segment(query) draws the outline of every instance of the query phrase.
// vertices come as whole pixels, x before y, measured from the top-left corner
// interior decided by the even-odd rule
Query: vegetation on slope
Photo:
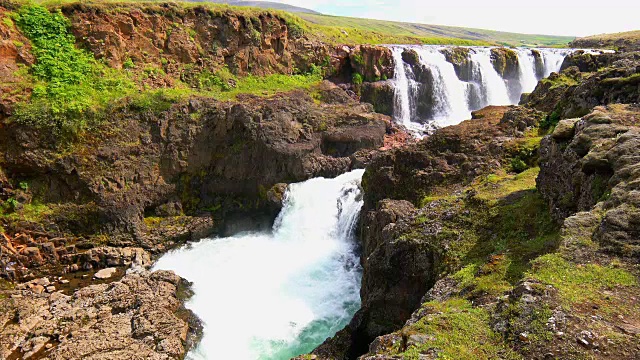
[[[347,33],[336,38],[343,41],[348,40],[352,33],[367,32],[408,39],[422,39],[422,42],[435,44],[450,43],[442,41],[467,42],[475,44],[489,43],[510,46],[566,46],[575,37],[565,36],[534,35],[503,32],[489,30],[409,23],[357,18],[309,14],[299,14],[303,19],[324,29],[329,33],[343,30]]]
[[[152,77],[163,73],[163,69],[147,67],[136,71],[136,64],[129,59],[124,65],[124,69],[115,69],[108,66],[102,61],[97,61],[91,53],[77,47],[75,37],[71,34],[69,20],[58,10],[50,10],[44,6],[28,4],[20,7],[6,19],[23,32],[31,42],[36,61],[34,65],[20,70],[25,88],[32,87],[30,99],[17,105],[12,121],[49,131],[56,137],[69,139],[89,129],[97,127],[105,120],[106,110],[123,102],[132,104],[139,110],[164,110],[173,103],[194,95],[213,97],[222,100],[234,99],[238,94],[249,94],[267,96],[278,92],[314,86],[322,80],[322,68],[311,66],[310,73],[293,75],[276,74],[260,77],[251,75],[242,77],[235,76],[225,66],[214,73],[207,71],[193,73],[195,84],[186,84],[178,79],[174,87],[156,90],[148,89],[139,83],[140,77]],[[49,5],[53,2],[43,1]]]
[[[561,36],[522,34],[480,29],[398,22],[359,18],[333,16],[309,13],[296,13],[295,15],[277,8],[269,8],[270,12],[278,14],[286,19],[294,33],[304,32],[311,38],[328,43],[338,44],[423,44],[473,46],[499,45],[512,46],[554,46],[565,47],[575,37],[567,36]],[[255,14],[266,10],[247,6],[228,5],[223,3],[215,3],[200,1],[188,1],[180,2],[182,6],[205,6],[211,9],[230,10],[241,13]],[[86,4],[149,3],[167,2],[167,0],[90,0],[82,2]],[[32,2],[47,6],[58,6],[66,4],[77,3],[77,0],[15,0],[26,3]]]

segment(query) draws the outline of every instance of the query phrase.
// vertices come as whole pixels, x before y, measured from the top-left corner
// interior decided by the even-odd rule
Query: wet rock
[[[493,65],[495,69],[502,78],[508,80],[513,79],[517,79],[519,75],[519,66],[518,55],[514,50],[506,48],[491,48],[491,60]]]
[[[392,116],[394,109],[394,100],[395,92],[393,85],[390,80],[385,81],[381,81],[370,83],[363,83],[361,87],[361,101],[372,104],[376,112],[387,115]]]
[[[443,55],[444,54],[447,61],[453,64],[454,68],[459,79],[463,81],[473,81],[473,64],[470,56],[472,51],[470,48],[460,47],[449,47],[442,50]]]

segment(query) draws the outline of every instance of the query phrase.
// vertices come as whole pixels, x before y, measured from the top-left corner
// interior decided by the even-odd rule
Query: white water
[[[507,87],[505,82],[495,69],[491,61],[490,50],[489,48],[476,48],[471,54],[471,58],[473,66],[473,70],[474,74],[473,79],[480,83],[482,94],[485,94],[486,101],[483,107],[487,105],[509,105],[511,102],[509,98]],[[467,112],[464,116],[469,116],[471,112]]]
[[[417,47],[415,49],[419,56],[421,63],[429,67],[432,71],[433,78],[434,112],[433,120],[437,122],[440,126],[445,126],[455,124],[456,119],[466,116],[469,112],[467,101],[467,85],[458,80],[453,64],[446,61],[445,55],[435,48]]]
[[[401,47],[393,47],[392,52],[394,61],[395,71],[394,85],[396,90],[394,95],[395,97],[394,103],[398,105],[394,107],[394,117],[397,122],[408,128],[412,126],[411,115],[410,101],[409,96],[410,82],[413,82],[406,73],[406,65],[402,59],[402,53],[404,49]]]
[[[203,339],[197,349],[188,355],[192,359],[286,359],[310,351],[347,324],[359,306],[359,294],[361,274],[353,234],[362,203],[359,185],[364,170],[357,170],[332,179],[318,178],[290,186],[284,207],[274,225],[273,233],[248,234],[218,239],[208,239],[165,255],[157,263],[154,268],[172,270],[192,282],[195,295],[186,303],[205,323]]]
[[[516,50],[518,56],[519,68],[519,75],[521,86],[522,93],[528,93],[532,92],[535,88],[539,80],[536,74],[536,68],[535,59],[531,50],[532,49],[528,49],[520,48]]]
[[[493,66],[489,47],[470,47],[471,73],[469,81],[460,80],[452,64],[448,62],[441,51],[447,47],[437,46],[391,46],[395,63],[395,75],[394,80],[395,92],[394,115],[395,121],[404,125],[410,130],[418,134],[430,128],[452,125],[471,118],[471,112],[490,105],[506,105],[517,104],[521,94],[533,91],[538,81],[554,72],[558,72],[564,59],[573,50],[561,49],[537,49],[542,59],[542,67],[538,68],[531,48],[517,48],[519,66],[517,79],[504,80]],[[421,85],[415,79],[410,66],[402,61],[403,50],[411,48],[419,54],[421,64],[427,67],[431,72],[433,79],[431,86],[433,90],[428,99],[419,99],[420,92],[416,91]],[[430,104],[429,116],[419,115],[417,107],[418,102]]]

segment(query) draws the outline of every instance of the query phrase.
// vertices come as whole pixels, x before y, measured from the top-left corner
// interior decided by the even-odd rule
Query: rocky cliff
[[[439,130],[419,143],[380,155],[364,175],[365,205],[361,220],[363,276],[362,307],[348,326],[313,352],[319,359],[339,359],[532,358],[636,358],[640,351],[637,345],[640,333],[637,294],[639,286],[634,177],[637,157],[636,132],[640,110],[634,103],[639,89],[625,80],[634,75],[636,53],[606,55],[599,59],[580,53],[567,59],[564,72],[541,82],[526,107],[490,108],[474,113],[474,120]],[[579,104],[583,117],[564,120],[573,110],[558,115],[567,104]]]
[[[182,305],[189,294],[189,283],[169,272],[148,273],[153,258],[184,242],[211,235],[270,228],[280,208],[286,184],[320,176],[333,176],[367,164],[378,149],[396,144],[402,132],[370,105],[358,102],[355,94],[323,81],[322,77],[351,80],[356,73],[366,79],[390,78],[390,54],[387,48],[371,46],[335,46],[309,40],[285,13],[170,4],[72,4],[46,8],[0,0],[0,260],[2,264],[0,306],[6,315],[0,327],[0,358],[129,358],[180,359],[197,340],[200,324]],[[68,64],[46,58],[47,51],[59,52]]]

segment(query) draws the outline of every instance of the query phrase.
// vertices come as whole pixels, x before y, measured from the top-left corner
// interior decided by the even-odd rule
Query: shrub
[[[24,5],[15,16],[15,23],[31,41],[36,62],[30,69],[35,81],[30,102],[17,105],[15,113],[16,122],[39,128],[46,128],[55,136],[72,136],[94,125],[99,118],[96,114],[112,99],[125,95],[134,88],[132,82],[117,72],[97,62],[89,52],[75,47],[75,38],[68,32],[69,22],[60,11],[50,12],[41,5]]]
[[[362,84],[364,80],[362,75],[358,73],[354,73],[352,77],[352,80],[353,84],[357,85],[361,85]]]

